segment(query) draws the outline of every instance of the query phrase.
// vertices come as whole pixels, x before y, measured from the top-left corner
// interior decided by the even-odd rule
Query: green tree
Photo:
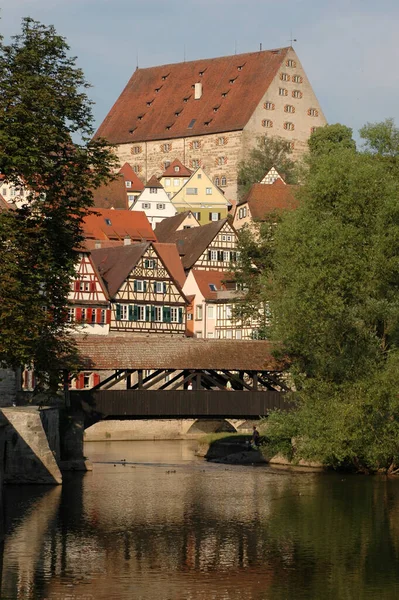
[[[24,206],[15,211],[0,213],[0,250],[2,258],[0,265],[0,363],[15,367],[25,364],[34,365],[40,385],[57,385],[61,357],[74,348],[66,326],[67,297],[76,259],[76,251],[81,241],[81,221],[93,202],[93,189],[110,179],[114,158],[104,140],[92,140],[93,120],[90,101],[86,93],[88,85],[74,58],[70,58],[68,44],[54,30],[28,18],[23,20],[21,34],[13,37],[10,44],[0,43],[0,171],[11,184],[28,190]]]
[[[359,470],[396,469],[399,464],[399,411],[397,374],[399,365],[399,231],[398,181],[386,163],[373,154],[356,152],[351,144],[337,144],[332,148],[328,143],[324,151],[311,151],[307,180],[300,193],[300,206],[296,211],[285,215],[276,231],[272,294],[270,300],[273,322],[273,337],[283,343],[284,352],[292,359],[292,372],[297,390],[298,408],[294,416],[274,415],[270,422],[270,436],[276,442],[290,430],[296,441],[296,455],[335,466],[350,466]]]
[[[356,144],[352,137],[352,129],[338,123],[339,124],[327,125],[323,127],[318,127],[311,135],[308,141],[308,145],[310,153],[313,157],[324,155],[328,153],[336,151],[338,149],[356,149]]]
[[[253,184],[260,182],[268,171],[274,166],[280,174],[284,175],[286,183],[296,183],[297,178],[295,164],[290,157],[292,153],[290,142],[279,137],[274,137],[262,136],[257,139],[257,145],[251,149],[248,159],[241,162],[238,168],[238,195],[241,200]]]

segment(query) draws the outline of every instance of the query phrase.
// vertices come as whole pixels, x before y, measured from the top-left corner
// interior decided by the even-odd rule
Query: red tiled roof
[[[162,177],[191,177],[192,171],[182,164],[179,159],[175,159],[167,168],[162,175]],[[178,171],[175,170],[175,167],[179,167]]]
[[[127,237],[134,241],[141,241],[145,240],[152,241],[158,240],[144,212],[138,211],[103,209],[90,209],[89,214],[84,218],[83,225],[83,234],[86,239],[86,248],[88,239],[96,240],[115,241],[119,244]],[[111,223],[107,224],[106,218]]]
[[[110,248],[104,248],[93,250],[91,254],[93,262],[107,286],[111,298],[113,298],[122,284],[128,276],[150,244],[146,242],[145,243],[135,244]]]
[[[7,211],[12,209],[12,206],[4,199],[2,195],[0,195],[0,212]]]
[[[239,130],[244,128],[277,73],[285,58],[289,48],[255,52],[237,55],[172,64],[136,70],[98,130],[96,136],[104,137],[111,143],[116,144],[140,141],[169,139]],[[194,87],[196,83],[202,83],[202,96],[198,99],[194,98]]]
[[[155,229],[155,233],[159,242],[167,242],[173,234],[175,234],[178,228],[188,215],[190,211],[179,213],[172,217],[168,217],[157,223]]]
[[[217,299],[217,292],[222,290],[226,290],[226,286],[222,283],[228,279],[232,279],[232,276],[225,272],[220,271],[216,270],[205,270],[193,269],[192,273],[196,281],[201,293],[206,300],[210,300]],[[216,286],[216,290],[211,290],[210,285]]]
[[[180,288],[182,288],[185,281],[186,277],[184,270],[177,248],[175,244],[163,243],[154,243],[153,245],[160,258],[164,264],[175,281],[179,284]]]
[[[93,205],[98,208],[115,209],[121,209],[125,210],[128,209],[128,204],[124,175],[119,173],[116,179],[108,183],[101,186],[93,191]]]
[[[98,370],[123,369],[204,369],[256,370],[282,371],[285,365],[278,363],[271,354],[271,343],[264,340],[211,340],[187,338],[170,338],[165,339],[155,336],[143,337],[125,336],[90,336],[75,336],[78,351],[83,361],[84,367]]]
[[[129,163],[125,163],[120,169],[119,173],[123,175],[125,181],[131,181],[131,187],[126,189],[126,191],[140,192],[144,189],[144,185],[135,172]]]
[[[253,184],[247,195],[238,206],[248,202],[251,213],[253,219],[258,220],[263,220],[268,214],[281,211],[289,210],[293,210],[298,207],[298,202],[295,196],[295,192],[298,188],[295,186],[286,184],[280,180],[276,180],[273,184],[261,184],[259,183]]]
[[[160,182],[156,176],[157,175],[153,175],[145,185],[146,188],[163,188],[162,184]]]

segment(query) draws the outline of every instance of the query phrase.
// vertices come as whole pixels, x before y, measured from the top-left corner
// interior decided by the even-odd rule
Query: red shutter
[[[109,324],[111,323],[111,311],[112,310],[108,309],[106,311],[106,323]]]
[[[96,322],[97,324],[101,324],[101,309],[96,309]]]
[[[92,323],[92,314],[93,310],[92,308],[88,308],[87,311],[87,315],[86,322],[90,324]]]
[[[84,375],[85,374],[81,373],[76,377],[76,389],[83,389],[84,387]]]
[[[92,377],[93,381],[93,387],[94,387],[100,383],[100,375],[97,373],[93,373]]]
[[[82,320],[82,309],[80,308],[76,308],[75,312],[75,316],[76,322],[81,322]]]
[[[28,378],[28,371],[26,368],[23,373],[23,386],[26,391],[28,388],[29,383]]]
[[[80,281],[78,280],[74,282],[74,291],[80,291]]]
[[[95,281],[91,281],[90,286],[90,291],[92,292],[96,292],[96,283]]]

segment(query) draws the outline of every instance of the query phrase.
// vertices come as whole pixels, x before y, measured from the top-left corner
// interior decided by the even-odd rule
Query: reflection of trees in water
[[[8,590],[17,590],[21,582],[31,595],[13,597],[40,598],[44,588],[49,598],[70,581],[83,593],[105,598],[110,586],[124,585],[126,581],[133,582],[144,598],[161,597],[208,599],[221,597],[242,599],[273,598],[363,598],[371,585],[376,591],[376,597],[389,597],[399,582],[397,564],[399,556],[399,482],[359,477],[315,476],[267,475],[265,471],[254,469],[211,473],[177,473],[175,478],[149,472],[131,479],[105,478],[74,478],[63,487],[58,518],[54,520],[49,503],[44,511],[39,501],[14,529],[5,543],[29,544],[30,563],[5,561],[4,572]],[[178,596],[179,584],[187,595]]]

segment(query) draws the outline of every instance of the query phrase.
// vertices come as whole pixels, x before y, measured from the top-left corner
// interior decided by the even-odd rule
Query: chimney
[[[199,83],[195,83],[194,95],[194,99],[196,100],[201,98],[202,96],[202,84],[200,81]]]
[[[132,245],[131,244],[131,240],[130,236],[126,235],[124,238],[124,246]]]
[[[95,249],[100,249],[101,247],[101,242],[100,240],[96,240],[95,243]]]

